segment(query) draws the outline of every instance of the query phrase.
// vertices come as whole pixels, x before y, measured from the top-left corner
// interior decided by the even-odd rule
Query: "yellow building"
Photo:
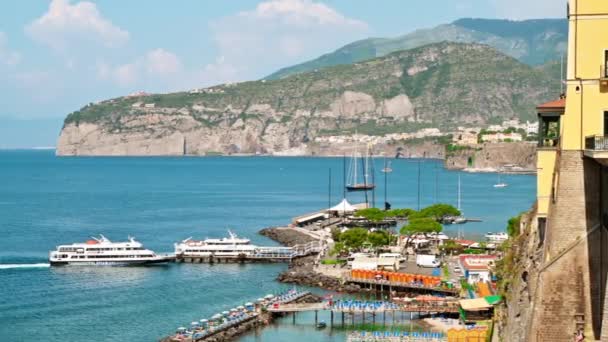
[[[539,145],[537,163],[538,174],[537,195],[538,238],[542,255],[534,291],[532,317],[526,328],[527,334],[526,341],[571,341],[574,334],[580,331],[590,340],[608,341],[608,298],[606,288],[608,269],[608,0],[569,0],[567,11],[569,27],[566,85],[566,95],[558,100],[537,106],[539,118]]]

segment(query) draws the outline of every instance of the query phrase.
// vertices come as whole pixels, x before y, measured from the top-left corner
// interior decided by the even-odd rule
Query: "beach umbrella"
[[[224,316],[229,315],[229,312],[227,311],[223,311],[221,314]]]
[[[270,294],[267,295],[263,298],[266,299],[270,299],[274,298],[274,295]]]
[[[179,327],[178,326],[177,331],[184,331],[188,329],[184,327],[183,327]]]
[[[243,310],[246,308],[243,306],[239,306],[235,309],[239,310]],[[254,305],[252,303],[247,303],[246,305],[250,306]]]
[[[194,326],[195,326],[199,325],[199,322],[192,322],[191,325]]]
[[[259,303],[264,301],[264,298],[259,298],[255,301]]]

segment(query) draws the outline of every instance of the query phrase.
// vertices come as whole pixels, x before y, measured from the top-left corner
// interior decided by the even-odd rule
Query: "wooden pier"
[[[409,320],[414,320],[414,314],[418,316],[440,314],[459,315],[459,305],[457,301],[445,301],[441,302],[416,303],[381,306],[379,307],[367,307],[347,306],[331,305],[327,302],[319,303],[298,303],[277,305],[266,308],[268,312],[277,314],[282,313],[286,314],[291,312],[295,325],[296,314],[302,312],[315,312],[315,325],[318,321],[318,312],[330,312],[330,326],[333,326],[336,314],[340,318],[342,327],[349,323],[354,326],[356,321],[363,324],[368,323],[375,324],[380,322],[380,318],[383,325],[386,325],[388,316],[390,321],[394,324],[400,314],[402,320],[406,319],[405,314],[409,314]]]
[[[395,289],[406,289],[411,290],[424,291],[430,293],[441,293],[455,296],[459,294],[460,290],[455,288],[437,287],[431,287],[422,285],[418,285],[414,283],[401,282],[384,280],[367,279],[359,278],[354,278],[350,276],[345,276],[344,278],[345,282],[350,283],[361,284],[366,285],[370,288],[376,287],[378,290],[383,291],[385,290],[390,292]]]

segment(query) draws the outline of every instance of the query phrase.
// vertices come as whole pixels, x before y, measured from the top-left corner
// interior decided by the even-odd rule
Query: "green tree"
[[[513,237],[519,235],[521,219],[521,215],[519,215],[509,219],[507,227],[507,232],[510,237]]]
[[[464,249],[464,247],[453,240],[447,240],[443,242],[443,243],[440,247],[440,249],[444,251],[444,253],[451,255],[460,254],[461,254]]]
[[[425,233],[438,233],[442,231],[443,227],[440,223],[438,223],[435,219],[426,217],[428,218],[419,218],[411,219],[408,224],[401,228],[400,233],[404,235],[410,236],[414,234]]]
[[[378,231],[372,232],[368,234],[368,238],[367,239],[370,244],[374,247],[378,247],[385,246],[390,244],[391,237],[390,236],[386,231],[380,230]]]
[[[425,208],[420,211],[420,217],[431,218],[438,221],[447,216],[457,216],[461,215],[461,211],[451,205],[439,203],[440,204],[435,204]]]
[[[355,214],[355,216],[360,217],[362,217],[373,222],[379,222],[385,219],[386,215],[386,213],[378,208],[367,208],[365,209],[357,210]]]
[[[344,245],[344,246],[348,248],[353,249],[361,248],[362,246],[367,240],[368,231],[363,228],[352,228],[340,234],[340,240]]]
[[[330,255],[338,255],[343,253],[347,251],[348,250],[344,244],[345,243],[337,242],[334,245],[334,246],[330,252]]]
[[[336,227],[333,227],[331,230],[332,240],[335,242],[339,242],[340,240],[341,232],[340,228]]]
[[[386,217],[399,218],[408,218],[409,216],[417,212],[415,210],[407,208],[403,208],[405,209],[393,209],[386,212]]]

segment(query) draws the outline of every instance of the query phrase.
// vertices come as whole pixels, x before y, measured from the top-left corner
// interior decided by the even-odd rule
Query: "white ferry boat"
[[[495,233],[490,232],[486,234],[485,233],[485,238],[490,242],[496,242],[500,243],[506,241],[509,237],[507,233],[503,232],[499,232]]]
[[[74,243],[70,245],[63,245],[57,246],[57,249],[49,253],[49,260],[51,265],[137,265],[163,263],[173,261],[175,257],[172,255],[157,255],[152,251],[144,248],[141,243],[130,237],[128,242],[112,242],[101,234],[99,238],[94,238],[83,243]]]
[[[259,247],[251,244],[249,239],[241,238],[237,237],[233,232],[228,231],[229,237],[227,238],[216,239],[194,240],[191,238],[186,239],[179,243],[175,243],[175,252],[176,256],[185,255],[199,257],[205,257],[213,255],[215,257],[229,257],[250,256],[257,253]]]

